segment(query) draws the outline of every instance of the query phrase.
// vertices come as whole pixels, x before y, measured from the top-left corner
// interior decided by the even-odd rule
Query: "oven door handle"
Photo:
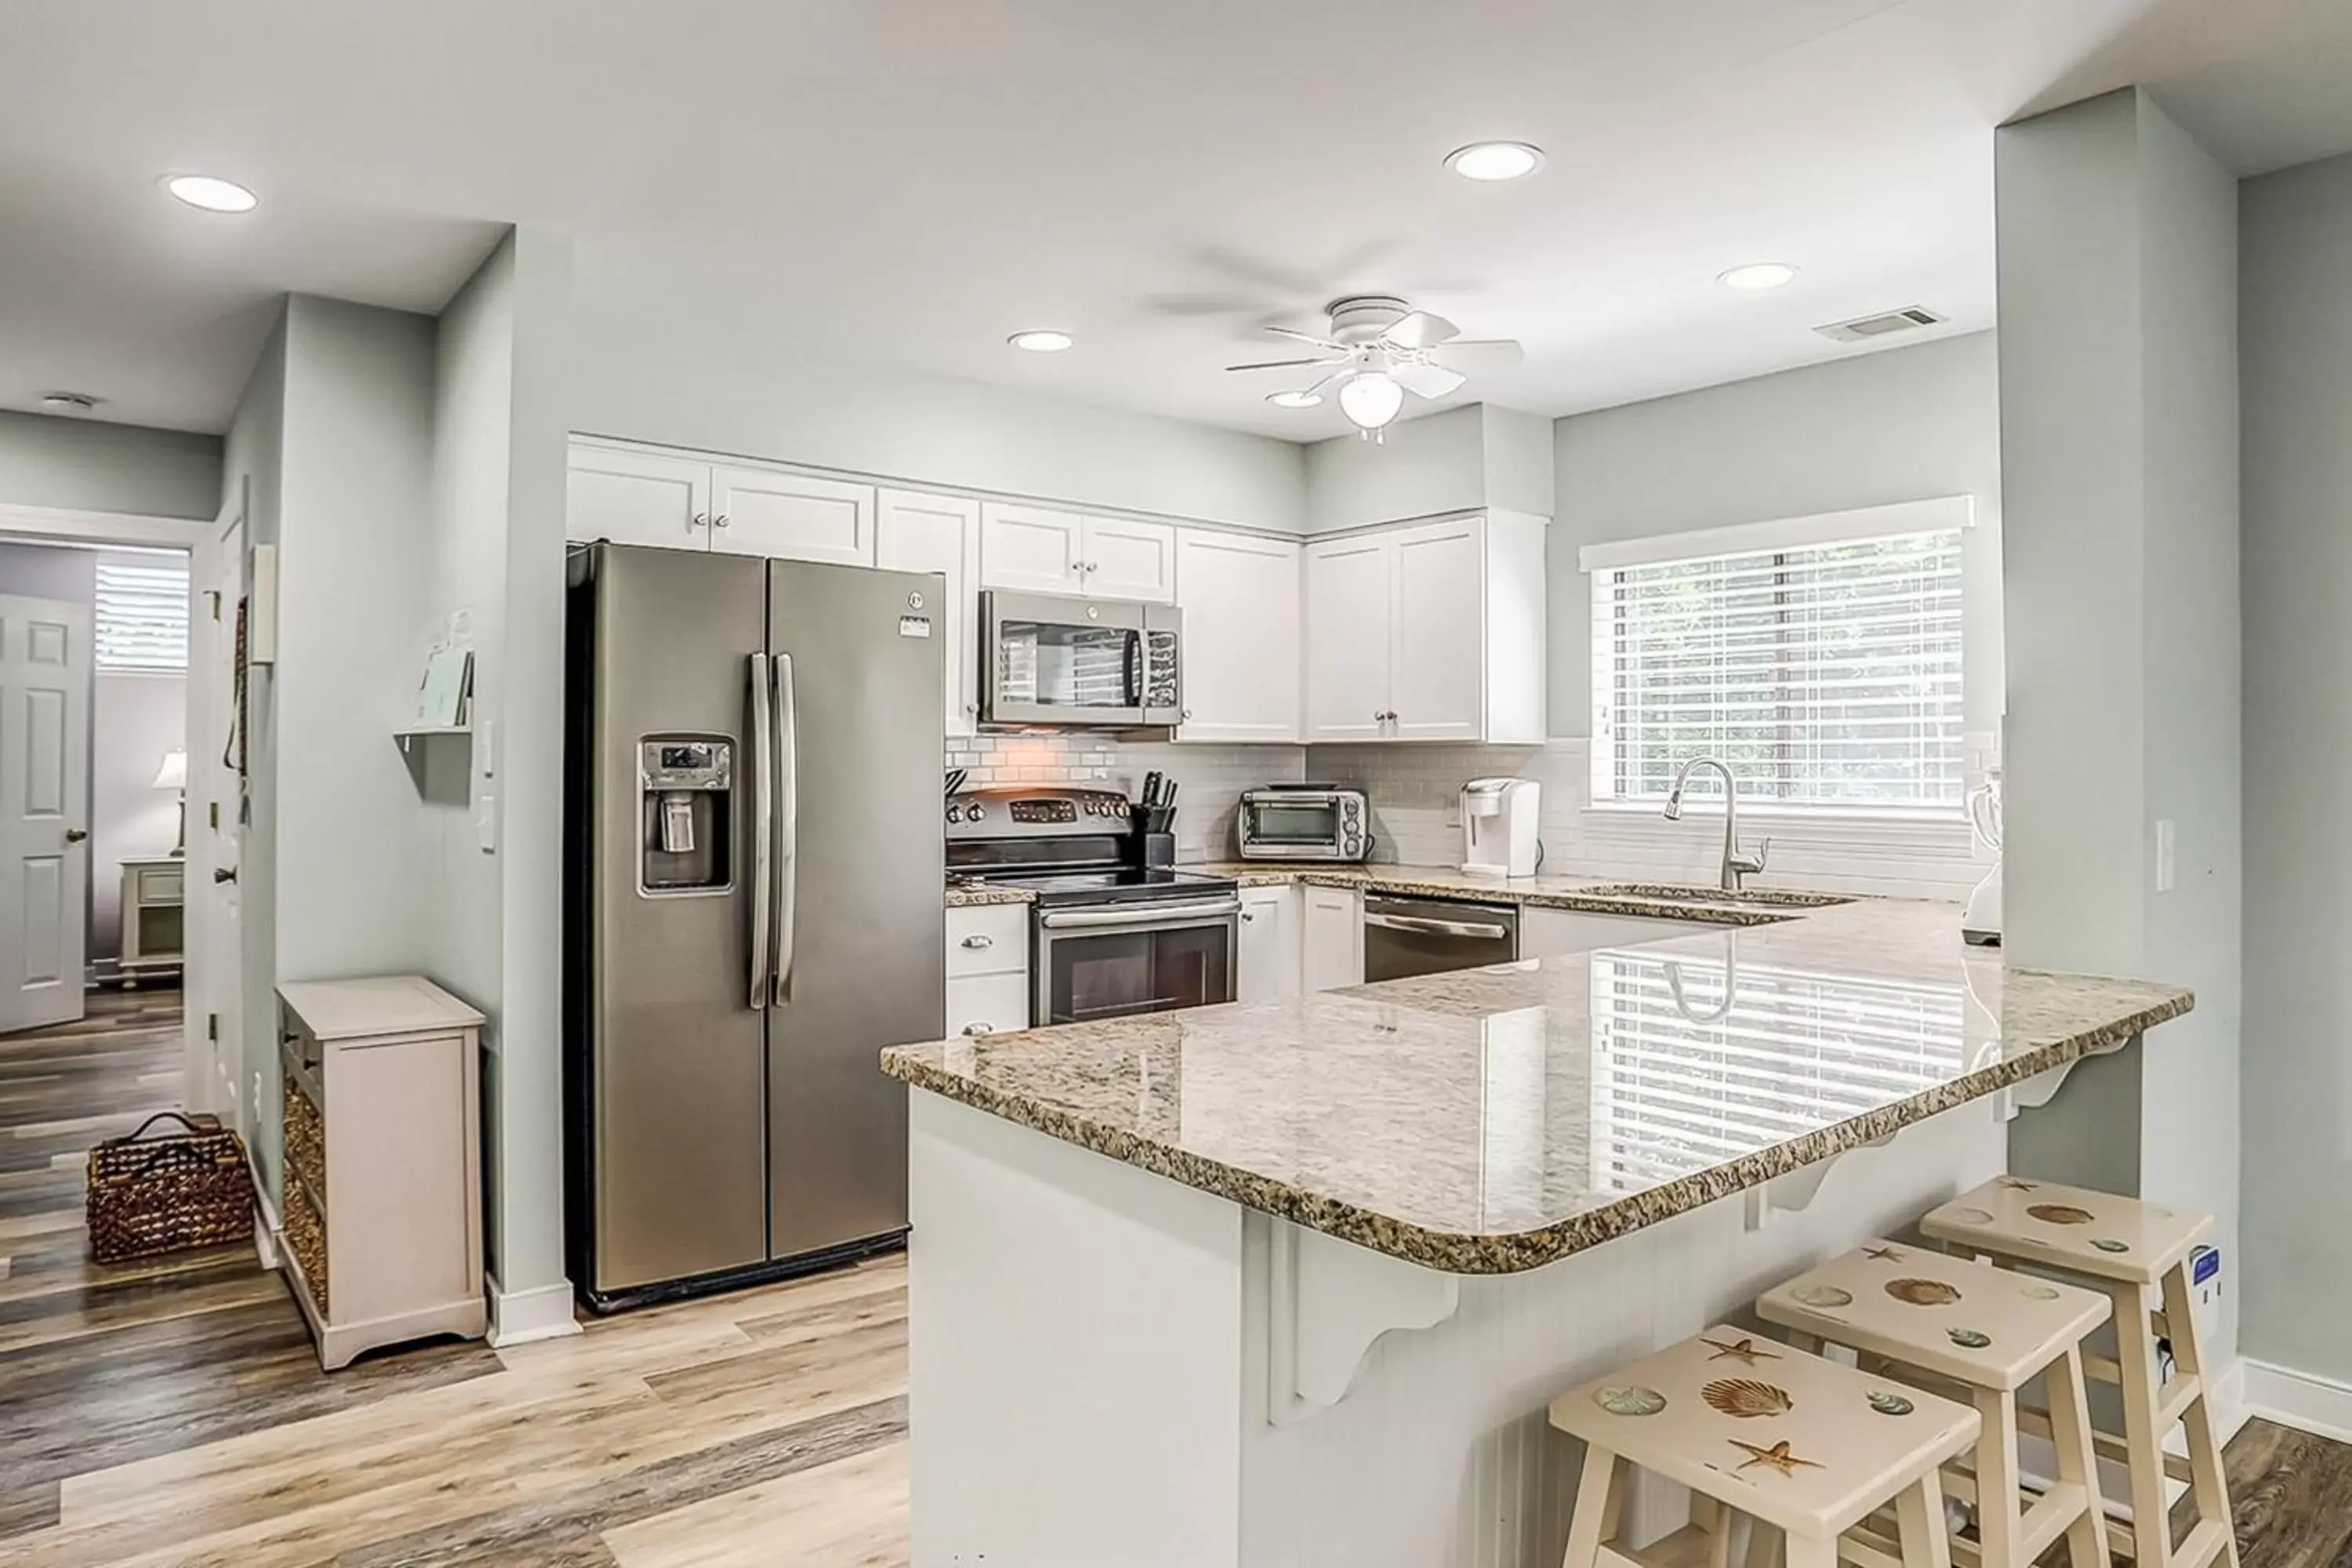
[[[1369,913],[1363,917],[1365,925],[1402,931],[1443,935],[1460,938],[1499,941],[1507,939],[1509,932],[1506,927],[1496,923],[1446,921],[1426,918]]]
[[[1241,901],[1237,899],[1209,903],[1149,906],[1131,909],[1094,911],[1040,912],[1038,924],[1049,931],[1079,931],[1129,928],[1143,925],[1162,925],[1229,917],[1240,912]]]

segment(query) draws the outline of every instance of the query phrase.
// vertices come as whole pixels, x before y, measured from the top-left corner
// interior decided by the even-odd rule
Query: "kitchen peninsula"
[[[1494,1568],[1557,1562],[1573,1489],[1572,1450],[1545,1426],[1544,1403],[1560,1389],[1742,1311],[1757,1292],[2004,1169],[2007,1119],[2045,1100],[2082,1057],[2123,1048],[2192,1004],[2178,987],[2006,969],[1998,952],[1964,947],[1950,907],[1864,900],[1747,927],[1243,1006],[1213,1007],[887,1051],[883,1068],[912,1085],[910,1305],[914,1562],[1055,1568],[1458,1564]]]

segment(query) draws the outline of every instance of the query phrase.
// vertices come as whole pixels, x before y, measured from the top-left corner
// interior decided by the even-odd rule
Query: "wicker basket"
[[[110,1262],[247,1240],[251,1237],[255,1194],[243,1143],[215,1117],[166,1111],[152,1117],[131,1134],[100,1142],[88,1154],[87,1224],[92,1258]],[[148,1129],[163,1121],[178,1121],[184,1131],[147,1139]]]

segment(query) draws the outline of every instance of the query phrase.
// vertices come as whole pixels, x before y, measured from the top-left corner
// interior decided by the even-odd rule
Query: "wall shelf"
[[[394,739],[404,752],[409,752],[416,741],[445,737],[470,737],[473,730],[469,723],[452,726],[432,726],[421,725],[400,728],[393,731]]]

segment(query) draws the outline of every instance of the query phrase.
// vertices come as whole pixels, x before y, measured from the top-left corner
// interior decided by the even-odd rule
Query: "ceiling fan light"
[[[1384,373],[1371,371],[1353,376],[1342,385],[1338,395],[1341,410],[1353,424],[1365,430],[1378,430],[1392,421],[1401,410],[1404,394],[1399,384]]]
[[[1287,409],[1304,409],[1319,405],[1323,400],[1319,393],[1303,390],[1287,390],[1268,395],[1266,401],[1276,406]]]
[[[1445,158],[1445,166],[1460,176],[1480,182],[1507,181],[1532,174],[1543,164],[1544,155],[1540,149],[1528,143],[1514,142],[1484,142],[1458,148]]]

